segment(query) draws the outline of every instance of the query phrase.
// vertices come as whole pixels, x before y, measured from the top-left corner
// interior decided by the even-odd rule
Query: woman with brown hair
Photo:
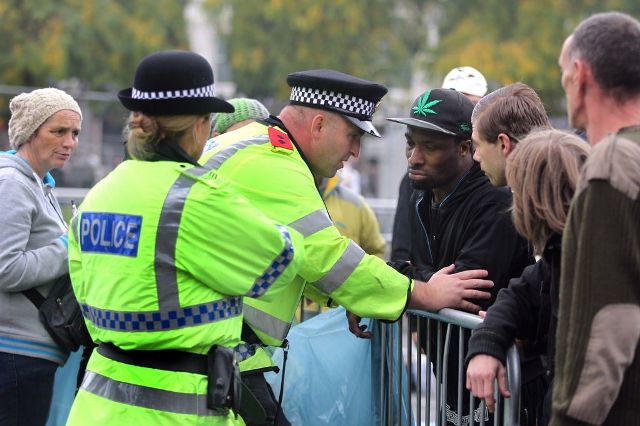
[[[521,277],[510,280],[508,288],[501,290],[496,301],[487,312],[484,322],[473,334],[470,340],[467,358],[467,388],[477,397],[485,400],[489,410],[494,410],[493,382],[497,378],[501,395],[509,396],[506,381],[505,362],[507,350],[516,339],[526,340],[526,348],[545,355],[546,375],[550,381],[553,376],[553,365],[555,349],[555,332],[558,309],[558,284],[560,276],[560,258],[562,234],[570,204],[579,178],[581,168],[589,154],[590,146],[576,136],[556,130],[544,130],[529,134],[507,159],[506,172],[507,182],[513,192],[512,218],[517,231],[531,242],[537,255],[541,256],[537,263],[526,268]],[[550,412],[549,390],[543,401],[538,402],[535,413],[527,413],[529,419],[523,419],[523,424],[547,424]]]

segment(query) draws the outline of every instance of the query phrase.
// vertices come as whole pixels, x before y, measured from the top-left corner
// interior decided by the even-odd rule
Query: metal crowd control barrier
[[[447,425],[446,397],[447,387],[454,383],[457,388],[457,405],[455,414],[451,413],[450,422],[459,426],[484,425],[486,411],[484,403],[471,396],[465,387],[466,377],[464,373],[465,339],[463,330],[473,330],[483,321],[479,316],[451,309],[444,309],[436,313],[421,311],[407,311],[407,316],[425,320],[416,322],[417,343],[414,355],[412,348],[412,332],[409,326],[401,321],[391,324],[376,322],[374,333],[373,352],[378,348],[379,356],[373,355],[374,366],[380,367],[378,388],[373,391],[377,393],[376,414],[380,425],[396,426]],[[518,426],[520,421],[520,389],[521,383],[519,355],[514,344],[508,352],[506,370],[511,397],[504,401],[497,391],[496,406],[493,418],[493,426]],[[437,332],[435,338],[437,347],[435,364],[435,398],[431,397],[432,392],[431,373],[432,353],[430,339],[426,339],[426,372],[422,369],[420,343],[425,332],[427,337]],[[449,362],[454,359],[458,361],[458,376],[454,381],[447,377]],[[415,391],[411,391],[412,359],[417,360],[417,380]],[[449,357],[451,342],[454,337],[458,339],[458,357]],[[469,397],[469,406],[463,408],[463,397],[466,393]],[[422,381],[425,380],[426,396],[422,391]],[[402,352],[406,353],[407,368]],[[426,331],[421,323],[426,321]]]
[[[57,188],[57,187],[53,189],[53,193],[58,201],[62,211],[63,216],[68,224],[70,222],[72,215],[72,203],[79,206],[89,190],[86,188],[75,188],[63,187]]]

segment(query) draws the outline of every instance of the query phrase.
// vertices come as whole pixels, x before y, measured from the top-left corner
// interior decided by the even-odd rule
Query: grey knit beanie
[[[82,120],[82,114],[78,103],[69,95],[64,91],[54,88],[43,88],[27,93],[23,93],[11,99],[10,104],[11,117],[9,122],[8,131],[10,145],[14,150],[18,150],[22,145],[28,142],[31,137],[42,124],[50,117],[57,112],[63,110],[71,110],[77,112]]]
[[[269,112],[264,105],[255,99],[245,98],[236,98],[228,100],[234,107],[236,112],[230,113],[217,113],[215,116],[215,126],[214,130],[219,133],[224,133],[228,128],[237,123],[249,119],[262,119],[269,116]]]

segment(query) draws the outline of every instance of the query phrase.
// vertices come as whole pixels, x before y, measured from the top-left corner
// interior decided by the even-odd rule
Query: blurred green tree
[[[298,70],[325,67],[334,68],[393,85],[406,87],[415,76],[437,83],[454,66],[471,65],[481,70],[487,77],[492,87],[522,81],[537,89],[551,113],[561,112],[564,95],[560,86],[557,59],[562,41],[580,20],[594,12],[616,9],[640,17],[640,3],[636,0],[486,0],[471,3],[462,0],[205,0],[205,6],[224,41],[234,79],[241,91],[250,96],[283,98],[287,97],[286,74]],[[43,86],[74,77],[80,80],[85,88],[94,90],[128,86],[139,59],[157,49],[188,48],[183,11],[188,0],[5,0],[0,3],[0,34],[4,48],[0,60],[0,84]],[[222,21],[230,15],[231,25]]]
[[[594,13],[610,10],[618,10],[640,17],[640,4],[635,0],[522,0],[516,1],[488,0],[474,2],[472,6],[461,0],[441,1],[444,19],[441,23],[442,37],[438,46],[433,50],[431,67],[434,73],[444,75],[449,69],[461,65],[470,65],[480,69],[494,87],[521,81],[533,87],[540,95],[550,114],[557,114],[564,111],[564,95],[560,82],[560,70],[557,62],[562,42],[581,20]]]
[[[560,75],[557,60],[562,42],[579,21],[596,12],[616,9],[640,17],[640,3],[636,0],[492,0],[471,3],[466,0],[288,0],[205,0],[209,11],[214,19],[223,8],[232,9],[231,26],[220,25],[234,79],[242,91],[251,96],[284,98],[287,94],[285,75],[291,71],[321,67],[330,67],[385,82],[389,85],[409,86],[412,78],[425,78],[424,84],[437,84],[452,67],[466,65],[476,66],[486,76],[492,89],[518,81],[525,82],[538,91],[551,114],[562,113],[564,96],[559,80]]]
[[[136,65],[143,56],[156,50],[172,48],[188,48],[183,12],[187,0],[5,0],[0,3],[0,37],[5,47],[0,58],[0,83],[12,85],[45,86],[61,79],[78,78],[86,89],[101,90],[110,86],[123,87],[130,84]]]
[[[399,84],[405,83],[410,78],[410,51],[403,37],[402,22],[394,18],[395,3],[384,0],[269,0],[257,1],[209,0],[206,4],[212,16],[220,13],[221,8],[233,6],[230,30],[223,34],[234,79],[241,91],[250,96],[285,98],[288,94],[285,78],[288,73],[300,70],[318,68],[334,68],[366,78]]]

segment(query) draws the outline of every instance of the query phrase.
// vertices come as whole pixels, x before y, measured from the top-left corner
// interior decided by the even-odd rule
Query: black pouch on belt
[[[237,417],[241,396],[241,386],[239,368],[234,356],[234,350],[225,347],[214,345],[207,354],[208,368],[207,367],[208,379],[207,404],[208,409],[219,410],[232,409]]]

